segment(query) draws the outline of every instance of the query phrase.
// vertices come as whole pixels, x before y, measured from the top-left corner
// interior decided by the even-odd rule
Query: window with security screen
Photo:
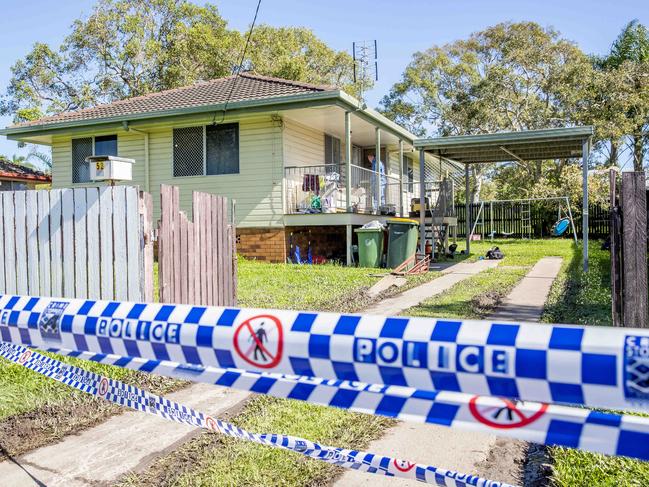
[[[173,129],[173,177],[181,177],[203,175],[214,175],[235,174],[239,173],[239,123],[235,123],[179,128]]]
[[[198,126],[192,127],[177,128],[173,129],[173,177],[179,177],[203,175],[205,159],[204,154],[204,126]]]
[[[207,175],[235,174],[239,173],[239,127],[238,123],[230,123],[228,124],[211,125],[206,127],[206,171]]]
[[[72,179],[73,183],[81,183],[90,182],[90,171],[89,164],[85,163],[85,158],[93,155],[93,137],[87,137],[85,138],[72,139]]]

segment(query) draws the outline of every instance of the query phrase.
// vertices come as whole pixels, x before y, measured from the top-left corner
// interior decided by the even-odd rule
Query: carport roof
[[[472,135],[450,136],[414,140],[415,149],[433,153],[460,163],[467,164],[501,162],[517,160],[561,159],[581,157],[583,142],[593,136],[593,126],[572,127]]]

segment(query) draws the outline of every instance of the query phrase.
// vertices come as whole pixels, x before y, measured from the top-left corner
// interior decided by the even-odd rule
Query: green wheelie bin
[[[359,267],[371,267],[376,268],[380,267],[383,253],[383,229],[379,228],[361,228],[355,229],[355,233],[357,233],[358,239]]]
[[[388,239],[387,260],[387,268],[396,268],[415,253],[417,249],[419,223],[415,220],[403,218],[396,218],[388,220],[389,235]],[[407,267],[412,267],[413,264]]]

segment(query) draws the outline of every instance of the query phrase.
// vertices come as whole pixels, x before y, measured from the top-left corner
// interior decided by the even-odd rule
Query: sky
[[[381,99],[398,80],[415,52],[468,37],[472,33],[500,22],[529,20],[559,30],[564,37],[575,42],[587,54],[604,54],[626,23],[635,18],[649,26],[649,7],[646,0],[488,0],[269,0],[262,0],[257,22],[278,26],[303,26],[311,29],[332,48],[351,52],[352,42],[377,39],[378,44],[379,80],[365,98],[369,106],[376,107]],[[0,31],[0,93],[4,93],[11,77],[10,68],[19,59],[25,56],[35,42],[44,42],[57,47],[68,33],[73,20],[91,13],[94,0],[1,0],[3,21]],[[248,29],[258,0],[223,0],[208,2],[216,5],[231,28]],[[14,154],[24,154],[25,150],[18,149],[16,143],[0,135],[0,154],[10,157]],[[0,127],[11,124],[11,117],[0,117]],[[200,0],[194,3],[209,3]]]

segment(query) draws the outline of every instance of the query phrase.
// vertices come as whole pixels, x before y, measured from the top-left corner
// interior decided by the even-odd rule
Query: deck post
[[[346,228],[346,263],[347,267],[352,265],[352,225],[347,223]]]
[[[470,192],[470,175],[469,164],[465,164],[465,216],[466,238],[466,255],[470,255],[470,235],[472,226],[471,219],[471,204],[469,196]]]
[[[351,132],[351,112],[347,111],[346,110],[344,119],[345,121],[345,183],[346,205],[346,209],[348,213],[352,213],[351,194],[352,179],[351,164],[352,155]],[[348,266],[349,264],[349,257],[351,250],[348,248]]]
[[[403,141],[399,139],[399,163],[400,167],[399,176],[399,214],[402,218],[404,215],[404,202],[403,204],[404,191],[403,184],[404,160]]]
[[[381,189],[382,191],[380,169],[381,163],[385,164],[385,162],[381,160],[381,131],[379,127],[375,127],[375,158],[376,162],[375,167],[376,173],[375,180],[376,182],[374,190],[375,190],[376,210],[376,214],[380,216],[381,196]]]
[[[420,216],[419,214],[420,222],[420,254],[425,255],[425,244],[426,246],[425,237],[425,214],[426,210],[425,201],[425,151],[421,149],[419,153],[420,171],[420,194],[419,200],[420,206]]]
[[[589,202],[588,193],[588,165],[590,146],[590,139],[588,138],[583,140],[582,151],[582,157],[583,197],[582,220],[582,231],[583,247],[582,251],[583,265],[583,271],[588,273],[588,228],[589,230],[588,221],[588,206]]]

